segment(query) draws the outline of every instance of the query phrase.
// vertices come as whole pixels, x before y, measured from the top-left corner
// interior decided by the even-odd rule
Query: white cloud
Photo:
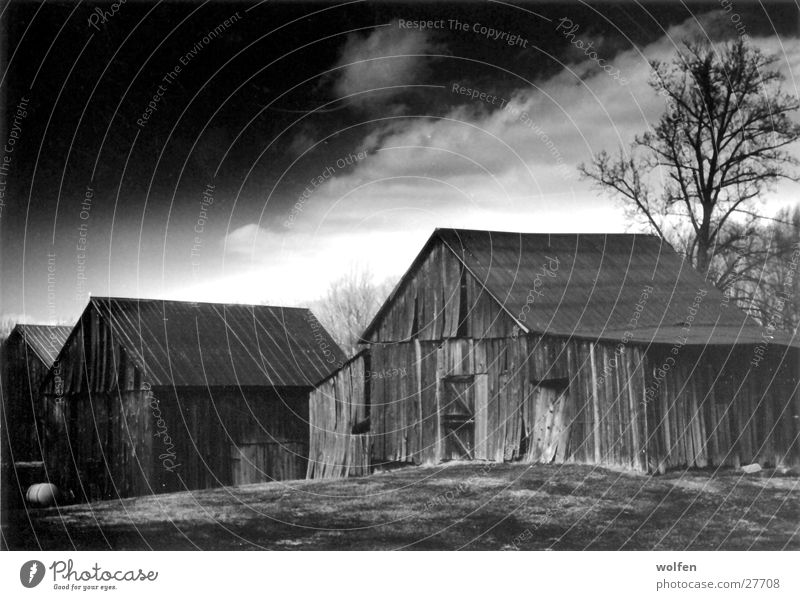
[[[226,235],[224,243],[224,248],[226,255],[242,256],[244,257],[257,255],[269,246],[269,239],[270,233],[260,227],[256,224],[247,224],[232,231]]]
[[[402,207],[417,210],[427,206],[435,213],[439,207],[459,211],[460,216],[495,211],[499,214],[537,212],[552,195],[565,194],[578,199],[576,209],[587,211],[601,203],[607,210],[604,218],[593,226],[608,230],[624,230],[625,223],[611,201],[603,200],[584,182],[577,179],[576,166],[601,149],[613,150],[630,142],[634,134],[645,131],[664,109],[664,103],[648,84],[651,75],[650,60],[671,60],[683,40],[706,33],[716,40],[733,37],[737,31],[724,12],[715,12],[670,28],[663,37],[643,48],[623,50],[610,59],[630,83],[622,85],[588,58],[533,86],[520,87],[512,94],[503,110],[494,105],[454,94],[454,100],[462,102],[442,118],[399,119],[365,137],[359,149],[370,148],[370,156],[349,173],[338,175],[318,190],[307,216],[321,223],[331,217],[341,221],[367,213]],[[787,76],[787,90],[794,90],[800,74],[800,44],[783,44],[776,38],[752,40],[758,46],[781,57],[781,68]],[[569,221],[575,223],[575,213],[569,214]],[[483,89],[491,95],[498,90]]]
[[[363,108],[380,106],[381,112],[385,114],[387,102],[403,93],[403,88],[363,94],[358,93],[387,87],[411,85],[418,82],[423,74],[426,59],[423,55],[440,51],[440,46],[434,42],[429,32],[400,29],[395,22],[387,26],[379,28],[367,36],[351,34],[343,48],[336,67],[344,67],[337,72],[334,87],[335,94],[340,97],[356,94],[349,102]]]

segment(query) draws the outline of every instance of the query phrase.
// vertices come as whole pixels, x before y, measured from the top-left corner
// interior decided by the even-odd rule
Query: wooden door
[[[473,459],[475,452],[475,393],[474,378],[471,374],[467,376],[453,376],[444,378],[444,401],[441,411],[442,436],[444,443],[444,460]]]
[[[254,456],[254,447],[251,445],[242,445],[238,446],[230,443],[231,475],[231,484],[235,486],[253,482],[255,473]]]
[[[304,441],[294,440],[280,442],[272,441],[240,442],[236,444],[230,444],[231,485],[243,485],[255,483],[296,479],[301,479],[305,477],[307,466],[308,445]]]
[[[559,462],[564,459],[569,432],[568,424],[565,423],[565,411],[568,398],[568,387],[566,383],[560,380],[538,382],[535,386],[523,409],[525,460],[529,462],[541,462],[548,463],[554,461],[558,452]]]

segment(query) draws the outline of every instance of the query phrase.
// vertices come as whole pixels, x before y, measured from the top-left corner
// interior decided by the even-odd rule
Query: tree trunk
[[[703,203],[703,214],[699,229],[697,232],[697,252],[695,268],[702,274],[704,278],[708,278],[711,258],[711,242],[710,238],[711,220],[711,213],[713,210],[713,202],[709,200]]]
[[[708,270],[710,262],[710,249],[708,240],[698,236],[696,263],[695,267],[704,277],[708,277]]]

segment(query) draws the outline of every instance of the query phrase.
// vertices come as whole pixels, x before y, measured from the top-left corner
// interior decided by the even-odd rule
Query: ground
[[[692,550],[800,549],[800,477],[768,471],[747,475],[735,470],[673,472],[657,477],[578,465],[543,465],[453,463],[431,467],[413,467],[346,480],[281,482],[144,497],[12,514],[15,523],[26,523],[27,528],[6,531],[11,548],[38,549],[255,549],[374,550],[379,549],[560,550],[565,549]]]

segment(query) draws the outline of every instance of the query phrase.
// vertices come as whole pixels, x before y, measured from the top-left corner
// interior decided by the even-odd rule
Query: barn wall
[[[491,337],[506,337],[511,335],[514,323],[505,313],[497,310],[498,305],[484,289],[468,273],[462,278],[462,265],[451,251],[438,242],[392,299],[390,305],[370,339],[374,342],[395,342],[416,339],[423,341],[434,341],[459,336],[480,338]],[[465,285],[463,294],[461,288],[462,280]],[[460,318],[464,320],[459,332]]]
[[[770,348],[764,360],[755,368],[750,363],[755,351],[753,346],[683,349],[676,364],[665,370],[668,354],[666,350],[653,351],[649,385],[658,389],[654,399],[648,406],[654,440],[653,457],[665,468],[677,467],[734,466],[756,462],[767,466],[800,465],[800,423],[797,417],[800,413],[800,392],[799,388],[800,351],[776,346]]]
[[[28,486],[38,481],[40,470],[34,463],[42,461],[39,437],[41,425],[37,420],[42,411],[35,408],[40,401],[39,390],[47,371],[45,366],[30,349],[26,350],[26,344],[19,332],[13,332],[2,345],[2,389],[0,401],[0,512],[4,520],[9,509],[23,507],[24,495]]]
[[[55,483],[60,489],[74,493],[77,500],[81,501],[150,494],[148,483],[152,470],[152,417],[145,407],[145,391],[132,390],[112,393],[84,392],[63,396],[45,395],[44,402],[46,408],[44,434],[46,474],[49,481]]]
[[[367,377],[371,378],[369,360],[365,354],[360,354],[346,364],[333,376],[326,380],[311,392],[309,400],[310,447],[307,477],[311,479],[330,478],[364,475],[370,473],[372,446],[371,435],[353,433],[354,426],[365,421],[369,416]]]
[[[405,370],[405,375],[370,380],[373,459],[422,463],[429,463],[451,458],[446,452],[442,432],[442,417],[447,411],[447,380],[472,375],[470,393],[474,407],[474,444],[471,458],[498,461],[521,460],[530,462],[559,460],[611,464],[642,469],[646,468],[645,437],[645,415],[639,400],[644,396],[644,375],[641,352],[637,348],[629,349],[615,377],[609,378],[596,394],[592,393],[592,362],[599,362],[598,345],[577,341],[566,342],[548,337],[522,336],[516,338],[475,340],[467,339],[446,340],[440,344],[427,342],[378,345],[370,347],[373,371]]]
[[[3,375],[2,420],[0,424],[3,439],[8,444],[4,449],[3,461],[42,461],[38,437],[37,414],[41,412],[34,409],[39,399],[39,390],[47,372],[47,368],[25,342],[22,336],[15,332],[4,342],[2,353]]]
[[[63,489],[72,491],[78,500],[91,500],[151,493],[150,482],[153,473],[152,448],[152,414],[146,406],[146,384],[140,372],[123,347],[113,339],[110,328],[92,311],[86,311],[80,321],[80,325],[68,340],[57,362],[50,371],[43,389],[42,435],[47,479]]]
[[[69,394],[59,399],[47,396],[48,418],[46,429],[48,478],[62,488],[73,491],[78,499],[93,500],[279,480],[304,478],[307,469],[308,435],[307,391],[294,389],[179,389],[177,397],[173,388],[156,387],[137,391]]]
[[[454,458],[442,421],[448,411],[446,386],[463,382],[474,412],[474,433],[468,458],[497,461],[564,462],[610,465],[642,471],[666,470],[670,468],[744,464],[757,461],[765,465],[797,465],[800,404],[798,386],[798,350],[775,347],[758,368],[748,369],[752,347],[698,349],[682,348],[666,375],[658,375],[672,348],[624,346],[538,336],[526,336],[504,339],[450,339],[440,343],[420,341],[391,344],[375,344],[370,347],[371,372],[382,376],[369,377],[363,394],[350,376],[345,391],[316,391],[318,402],[331,397],[348,408],[347,398],[359,398],[368,392],[373,465],[385,462],[434,463]],[[339,431],[348,432],[362,414],[340,409],[328,415]],[[338,444],[340,475],[350,465],[340,439],[314,440],[319,454]],[[329,401],[329,412],[339,406]]]
[[[165,491],[204,488],[304,478],[306,474],[309,438],[308,411],[308,390],[301,388],[197,388],[179,388],[177,394],[171,388],[153,388],[163,422],[157,429],[166,432],[156,440],[155,468],[160,487]],[[173,461],[162,465],[164,459]]]
[[[568,432],[569,448],[566,454],[567,460],[584,463],[611,465],[643,471],[648,469],[647,409],[644,403],[648,363],[644,351],[638,346],[630,345],[615,352],[615,347],[608,343],[596,343],[582,340],[568,342],[568,373],[570,402],[564,420]],[[606,370],[608,364],[614,366]]]

